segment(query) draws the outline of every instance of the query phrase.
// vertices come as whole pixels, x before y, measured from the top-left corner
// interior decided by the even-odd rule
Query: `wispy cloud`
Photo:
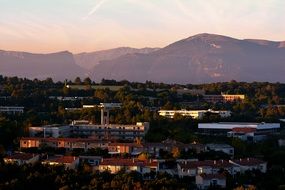
[[[87,15],[88,16],[83,17],[83,20],[85,20],[89,18],[91,16],[96,13],[96,11],[108,0],[100,0],[89,12]]]

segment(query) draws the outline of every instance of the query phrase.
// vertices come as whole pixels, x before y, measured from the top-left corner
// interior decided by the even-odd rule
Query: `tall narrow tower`
[[[120,108],[121,108],[121,103],[100,103],[100,106],[99,106],[101,109],[101,125],[108,125],[109,123],[109,113],[111,109]]]

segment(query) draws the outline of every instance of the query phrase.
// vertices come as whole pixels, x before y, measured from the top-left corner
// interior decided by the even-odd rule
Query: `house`
[[[204,161],[190,161],[181,162],[177,164],[178,174],[178,176],[183,177],[188,176],[193,177],[195,176],[203,173],[208,174],[216,174],[220,172],[221,170],[225,170],[229,172],[232,175],[237,174],[235,173],[240,172],[240,167],[232,163],[227,160],[206,160]]]
[[[125,169],[126,172],[135,171],[136,171],[142,174],[153,172],[158,172],[159,168],[159,165],[157,161],[155,160],[147,160],[129,159],[112,158],[108,159],[102,159],[102,160],[99,166],[99,172],[108,171],[113,174]]]
[[[142,145],[135,143],[110,143],[109,142],[108,147],[109,154],[122,154],[126,153],[128,154],[137,155],[143,152],[143,145]]]
[[[33,164],[37,162],[38,161],[39,161],[40,156],[37,154],[26,153],[22,153],[18,152],[20,153],[14,153],[4,158],[4,162],[7,164],[8,163],[14,163],[18,165],[29,164]]]
[[[45,164],[53,166],[54,165],[62,165],[67,169],[76,169],[79,163],[79,158],[74,156],[54,156],[56,157],[47,158],[46,160],[42,161],[42,164]]]
[[[216,152],[220,151],[225,153],[226,154],[231,155],[229,156],[234,156],[234,147],[231,146],[227,144],[216,144],[210,143],[212,144],[206,144],[206,149],[209,150],[218,151]]]
[[[230,160],[229,162],[235,165],[240,167],[240,172],[244,172],[248,170],[259,170],[263,173],[266,173],[267,171],[267,162],[254,158],[243,158],[245,159],[240,159]]]
[[[237,127],[235,128],[234,128],[229,132],[227,134],[228,137],[233,137],[238,138],[244,141],[255,142],[261,141],[267,138],[267,136],[270,132],[259,130],[258,130],[255,128]]]
[[[195,177],[196,184],[198,188],[199,189],[203,190],[204,189],[208,189],[210,187],[226,188],[226,177],[222,174],[200,174]]]

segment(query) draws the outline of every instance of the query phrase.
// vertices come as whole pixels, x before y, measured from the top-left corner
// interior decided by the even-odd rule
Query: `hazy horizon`
[[[63,0],[59,1],[53,0],[31,0],[27,1],[15,0],[0,0],[1,4],[0,11],[0,50],[21,51],[37,53],[48,53],[62,51],[66,50],[75,53],[96,51],[122,47],[144,48],[145,47],[162,47],[179,40],[201,33],[207,33],[218,34],[240,39],[263,39],[275,41],[285,41],[285,26],[279,22],[284,20],[285,2],[280,0],[249,1],[243,0],[237,2],[230,0],[209,0],[208,2],[196,0],[187,1],[183,0],[159,0],[155,1],[147,0],[123,0],[119,1],[111,0],[85,0],[81,1],[71,0]]]

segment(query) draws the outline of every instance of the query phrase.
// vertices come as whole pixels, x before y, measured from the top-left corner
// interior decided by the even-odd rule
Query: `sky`
[[[276,41],[285,41],[285,0],[0,0],[0,49],[4,50],[25,51],[39,53],[46,53],[67,50],[74,53],[95,51],[125,46],[138,48],[149,47],[163,47],[178,40],[200,33],[211,33],[225,35],[241,39],[249,38],[268,39]]]

